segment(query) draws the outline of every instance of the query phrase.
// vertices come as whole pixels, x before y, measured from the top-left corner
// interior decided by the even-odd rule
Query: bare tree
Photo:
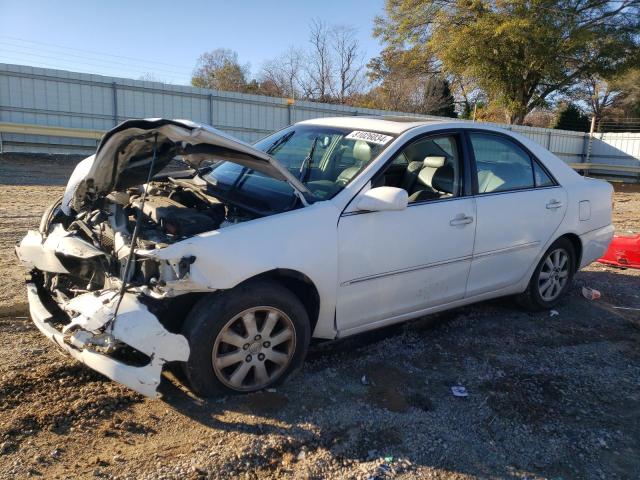
[[[310,36],[311,50],[308,56],[308,64],[306,70],[307,75],[303,82],[303,86],[304,94],[319,101],[329,101],[331,96],[333,81],[333,64],[331,52],[330,38],[330,29],[321,19],[313,19],[310,25]]]
[[[169,83],[156,74],[152,72],[146,72],[139,76],[138,80],[163,83]]]
[[[335,56],[336,68],[336,81],[334,87],[334,93],[340,103],[345,103],[348,97],[360,91],[362,86],[363,80],[362,72],[364,63],[363,61],[364,55],[359,46],[359,43],[356,37],[356,29],[350,26],[342,25],[336,25],[331,30],[332,48]]]
[[[574,98],[583,101],[587,106],[587,110],[596,120],[597,125],[605,115],[607,111],[615,102],[620,93],[619,91],[612,87],[611,83],[595,75],[587,78],[581,82],[575,90]]]
[[[260,79],[261,83],[273,85],[275,91],[277,95],[295,98],[300,96],[300,85],[302,80],[304,59],[304,53],[294,47],[290,47],[285,53],[274,59],[264,64],[260,73]]]

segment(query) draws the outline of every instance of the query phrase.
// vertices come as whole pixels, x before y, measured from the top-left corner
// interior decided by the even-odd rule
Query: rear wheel
[[[242,286],[227,292],[205,297],[197,304],[186,319],[183,331],[189,342],[191,350],[189,360],[184,364],[185,373],[194,389],[203,396],[211,396],[236,392],[252,392],[276,385],[300,368],[306,354],[310,336],[309,318],[301,302],[292,292],[280,285],[260,282]]]
[[[519,298],[520,302],[528,308],[535,310],[549,309],[556,305],[564,293],[568,290],[575,272],[575,252],[573,246],[567,238],[561,238],[554,242],[541,259],[534,272],[526,291]]]

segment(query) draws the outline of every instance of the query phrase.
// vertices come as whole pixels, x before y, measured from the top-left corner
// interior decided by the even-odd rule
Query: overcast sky
[[[273,58],[292,45],[307,48],[308,26],[311,19],[320,18],[329,23],[352,25],[358,29],[358,37],[368,59],[380,51],[379,42],[371,36],[374,17],[382,12],[384,0],[323,0],[319,1],[287,0],[183,1],[157,0],[146,2],[130,0],[112,0],[108,1],[78,0],[37,1],[33,0],[0,0],[0,63],[14,63],[135,78],[149,72],[162,81],[187,84],[199,53],[221,47],[237,50],[241,63],[249,62],[255,75],[264,61]]]

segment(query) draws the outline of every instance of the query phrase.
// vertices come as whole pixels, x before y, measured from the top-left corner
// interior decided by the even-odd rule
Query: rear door
[[[525,148],[506,135],[475,131],[467,133],[475,163],[477,223],[474,249],[467,288],[467,297],[504,288],[520,281],[529,269],[560,224],[566,212],[567,198],[566,192]]]

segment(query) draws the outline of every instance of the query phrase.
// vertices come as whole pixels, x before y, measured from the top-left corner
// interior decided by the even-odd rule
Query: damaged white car
[[[15,249],[31,273],[27,286],[31,316],[40,330],[69,354],[103,374],[143,394],[155,397],[166,362],[181,363],[193,389],[203,395],[260,390],[278,383],[301,366],[311,338],[333,339],[489,298],[514,294],[532,308],[549,308],[558,302],[577,270],[603,255],[612,236],[610,184],[579,176],[554,155],[528,139],[496,128],[461,122],[438,122],[404,118],[340,118],[314,119],[290,126],[250,146],[206,125],[180,120],[151,119],[126,121],[105,134],[95,154],[78,164],[61,199],[45,212],[38,231],[30,231]]]

